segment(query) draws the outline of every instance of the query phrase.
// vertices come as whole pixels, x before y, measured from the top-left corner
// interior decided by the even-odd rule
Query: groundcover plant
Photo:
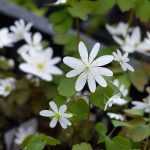
[[[142,30],[139,26],[132,24],[133,16],[134,12],[142,21],[146,21],[150,18],[144,16],[149,10],[147,6],[150,2],[145,0],[141,3],[137,0],[133,1],[115,0],[106,1],[98,0],[93,1],[91,0],[59,0],[50,4],[50,7],[56,8],[56,11],[52,12],[50,19],[53,25],[54,34],[52,38],[54,43],[48,43],[50,42],[44,38],[41,33],[32,31],[32,23],[26,22],[22,19],[16,21],[8,27],[4,27],[0,29],[0,48],[2,52],[0,59],[0,106],[1,118],[0,129],[5,129],[5,126],[9,124],[9,119],[21,123],[30,118],[37,118],[39,125],[38,130],[31,126],[24,128],[18,128],[11,142],[22,150],[71,150],[141,150],[146,150],[150,149],[150,87],[148,83],[150,74],[149,64],[144,65],[144,67],[140,67],[138,60],[133,58],[134,53],[144,53],[149,54],[150,46],[150,32]],[[118,5],[122,11],[129,11],[128,21],[119,21],[114,24],[110,24],[109,22],[105,22],[105,28],[111,39],[112,46],[104,44],[98,40],[87,40],[80,32],[80,23],[83,24],[93,17],[96,21],[101,16],[111,9],[114,5]],[[63,51],[63,55],[57,55],[54,44],[63,45],[57,51]],[[14,50],[14,56],[10,58],[5,55]],[[73,25],[75,21],[75,32],[71,30]],[[133,92],[137,92],[137,96],[132,96]],[[138,90],[132,92],[133,86]],[[137,91],[145,93],[141,96]],[[138,11],[134,10],[141,9]]]

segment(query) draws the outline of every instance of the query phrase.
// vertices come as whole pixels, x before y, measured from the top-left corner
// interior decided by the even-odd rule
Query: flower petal
[[[107,64],[108,64],[113,61],[113,56],[111,55],[106,55],[102,56],[98,58],[94,61],[93,60],[92,66],[103,66]]]
[[[49,110],[42,110],[41,112],[40,110],[40,115],[46,117],[50,117],[54,116],[54,112],[53,112]]]
[[[95,92],[96,88],[96,84],[95,79],[92,73],[89,73],[88,75],[88,79],[87,82],[88,80],[88,85],[91,92]]]
[[[50,101],[49,104],[49,105],[54,112],[58,112],[58,108],[55,102],[54,101]]]
[[[71,78],[76,76],[80,74],[83,70],[78,70],[80,69],[76,70],[73,70],[69,71],[66,75],[66,77]]]
[[[78,59],[73,57],[65,57],[63,60],[64,64],[65,64],[74,69],[79,69],[81,67],[82,68],[84,66],[81,60]]]
[[[100,47],[100,43],[96,43],[93,47],[90,53],[89,59],[89,63],[91,63],[96,57],[99,51]]]
[[[51,128],[54,128],[56,125],[58,121],[58,119],[54,117],[51,121],[49,125]]]
[[[88,62],[88,51],[84,43],[81,41],[79,44],[79,53],[81,58],[83,62],[87,64]]]
[[[113,72],[111,70],[104,67],[96,67],[98,74],[104,76],[113,76]]]
[[[107,87],[107,83],[104,78],[100,75],[96,75],[95,78],[96,82],[101,86],[103,87]]]
[[[64,118],[62,118],[59,120],[61,127],[62,125],[62,128],[66,129],[68,125],[69,127],[71,125],[71,123],[68,119]]]
[[[61,107],[60,105],[59,112],[61,114],[63,114],[65,111],[66,113],[67,107],[66,105],[62,105]]]
[[[83,72],[77,79],[76,84],[75,82],[75,87],[76,91],[81,91],[84,87],[86,83],[87,77],[87,73]]]

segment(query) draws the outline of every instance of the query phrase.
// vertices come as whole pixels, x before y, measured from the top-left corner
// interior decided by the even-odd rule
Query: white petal
[[[58,121],[58,119],[54,118],[53,118],[50,123],[51,124],[49,124],[51,128],[54,128],[56,125]]]
[[[71,125],[71,123],[68,119],[64,118],[61,118],[59,121],[62,127],[62,128],[66,129],[68,125],[69,127]]]
[[[96,82],[101,86],[103,87],[107,87],[107,83],[103,77],[99,75],[96,75],[95,78]]]
[[[65,57],[63,60],[64,64],[65,64],[74,69],[78,69],[84,66],[81,60],[78,59],[73,57]]]
[[[135,27],[133,30],[131,37],[132,40],[136,42],[134,43],[136,43],[140,42],[141,38],[141,34],[140,29],[139,27]]]
[[[39,44],[40,43],[42,39],[42,35],[39,33],[35,33],[33,37],[33,40],[34,44]]]
[[[124,43],[124,42],[121,38],[117,36],[113,36],[114,41],[118,44],[121,45],[125,44]]]
[[[90,73],[88,74],[88,78],[87,82],[88,80],[88,85],[91,92],[95,92],[96,88],[96,84],[94,76],[93,77],[92,73]]]
[[[81,91],[84,87],[86,83],[87,77],[87,73],[83,72],[77,79],[76,84],[75,82],[75,87],[76,91]]]
[[[41,112],[40,110],[40,115],[46,117],[50,117],[54,116],[54,113],[52,111],[48,110],[42,110]]]
[[[49,69],[50,73],[58,75],[64,74],[63,73],[58,67],[54,66],[50,66]]]
[[[21,63],[23,64],[20,64],[19,68],[23,71],[27,73],[35,74],[36,72],[35,68],[31,65],[26,63]]]
[[[79,70],[73,70],[69,71],[66,75],[66,77],[70,78],[74,77],[78,75],[83,71],[81,70],[77,69]]]
[[[126,63],[126,67],[127,67],[129,71],[134,72],[134,69],[130,64]]]
[[[58,108],[55,102],[54,101],[50,101],[49,104],[49,105],[54,112],[58,112]]]
[[[53,78],[52,77],[50,74],[46,73],[38,74],[40,73],[35,73],[35,75],[42,79],[46,81],[52,81]]]
[[[108,64],[113,61],[113,56],[111,55],[105,55],[103,56],[102,56],[96,59],[92,64],[92,66],[103,66],[107,64]]]
[[[79,53],[81,58],[84,63],[88,63],[88,52],[86,47],[84,43],[81,41],[79,44]]]
[[[113,72],[111,70],[104,67],[96,67],[93,69],[98,71],[96,72],[100,75],[105,76],[113,76]]]
[[[59,112],[61,114],[65,112],[66,112],[67,108],[67,106],[66,105],[62,105],[61,107],[60,105]]]
[[[96,57],[99,51],[100,47],[100,43],[96,43],[93,47],[90,53],[89,59],[89,63],[91,63]]]

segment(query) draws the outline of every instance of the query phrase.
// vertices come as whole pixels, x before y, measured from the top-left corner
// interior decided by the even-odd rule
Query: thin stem
[[[144,149],[145,150],[147,150],[149,141],[149,138],[147,138],[145,142]]]
[[[116,127],[112,129],[112,131],[108,134],[108,138],[109,136],[110,138],[116,129]]]

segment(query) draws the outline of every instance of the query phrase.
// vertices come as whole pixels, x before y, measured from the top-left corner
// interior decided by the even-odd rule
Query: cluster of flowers
[[[83,42],[79,42],[78,51],[81,59],[68,56],[64,57],[63,60],[64,64],[70,67],[72,69],[66,75],[67,79],[68,78],[78,77],[75,84],[75,91],[80,92],[85,86],[87,82],[90,92],[94,93],[96,89],[96,83],[103,87],[107,87],[107,80],[103,77],[109,77],[113,76],[113,72],[105,66],[115,61],[116,61],[120,64],[123,71],[134,71],[134,69],[129,63],[128,53],[134,51],[138,46],[137,42],[140,38],[139,33],[139,28],[132,29],[128,28],[125,24],[121,24],[114,28],[107,25],[107,29],[113,34],[113,38],[121,44],[121,49],[126,53],[122,54],[121,50],[118,50],[111,55],[106,55],[97,57],[100,49],[100,43],[96,43],[90,52],[86,46]],[[33,34],[30,32],[32,25],[31,23],[25,24],[24,20],[20,20],[15,22],[15,24],[9,28],[4,28],[0,30],[0,47],[2,48],[6,46],[13,46],[14,43],[24,39],[25,44],[18,49],[18,53],[23,60],[23,61],[19,66],[20,70],[28,74],[30,74],[39,78],[46,81],[53,81],[53,75],[62,75],[63,71],[55,65],[62,60],[58,57],[53,57],[53,50],[51,47],[45,48],[42,43],[42,34],[38,33]],[[72,124],[69,119],[74,115],[67,112],[67,105],[62,105],[59,109],[54,101],[50,101],[50,110],[43,110],[39,113],[42,116],[53,118],[52,119],[49,125],[53,129],[56,125],[58,121],[64,130],[65,129]],[[108,107],[112,107],[112,105],[125,105],[128,101],[124,98],[128,95],[128,91],[123,84],[122,86],[117,79],[112,82],[119,89],[118,93],[109,98],[107,102],[104,110],[106,111]],[[9,78],[0,80],[0,95],[4,96],[8,96],[15,87],[15,79]],[[150,113],[150,98],[148,97],[142,102],[133,102],[134,108],[142,109],[146,112]],[[108,117],[120,120],[124,120],[126,118],[122,115],[108,112]],[[150,40],[146,39],[144,41],[148,44]],[[125,41],[122,39],[120,39],[124,37],[126,39]],[[129,37],[128,33],[131,34]]]

